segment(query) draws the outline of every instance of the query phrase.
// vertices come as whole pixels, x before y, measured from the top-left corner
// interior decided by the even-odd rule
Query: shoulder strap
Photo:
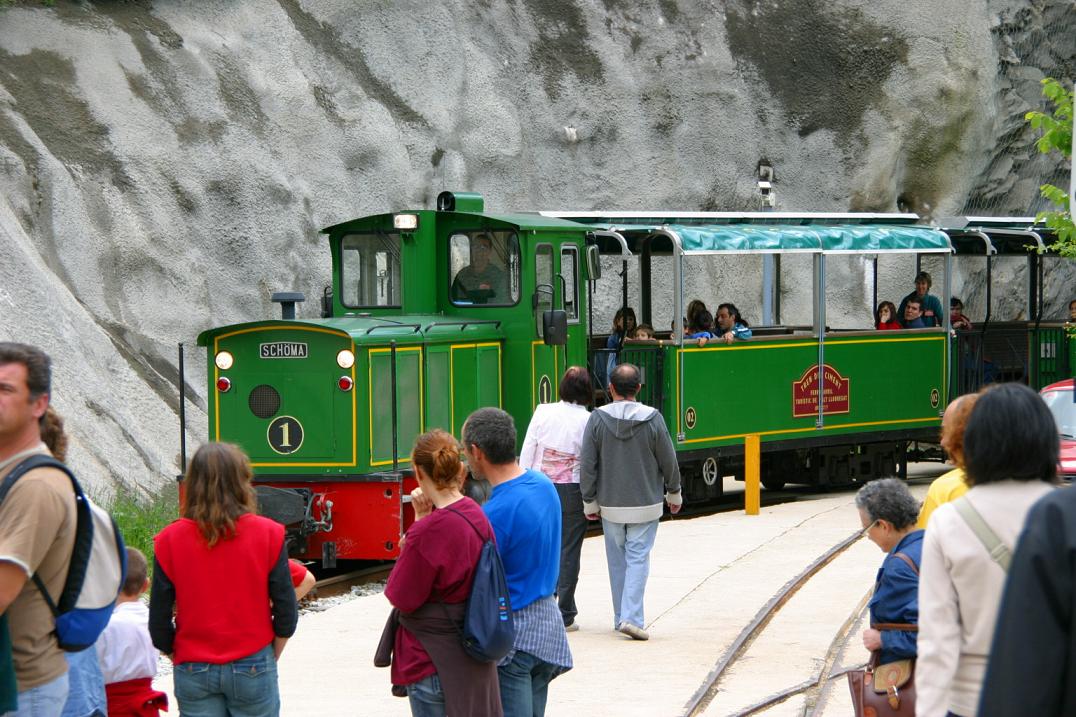
[[[4,499],[17,480],[27,473],[38,468],[49,467],[57,469],[65,473],[70,480],[76,499],[77,518],[79,529],[90,520],[88,514],[89,508],[85,500],[81,487],[69,467],[57,459],[47,454],[39,453],[28,457],[15,466],[0,485],[0,503]],[[33,582],[37,586],[54,617],[60,613],[56,603],[52,598],[39,575],[35,572],[32,577]],[[65,593],[67,583],[71,578],[69,564],[69,575],[65,583]]]
[[[1012,556],[1010,548],[1004,544],[966,497],[961,497],[953,502],[954,508],[983,545],[993,560],[1007,573],[1010,565]]]
[[[447,511],[456,514],[467,522],[472,528],[483,542],[488,540],[491,538],[483,536],[481,532],[474,524],[471,520],[461,513],[453,508],[449,506],[443,509]]]
[[[911,558],[906,554],[902,552],[898,552],[893,554],[893,556],[900,559],[908,565],[918,577],[920,573],[919,568]]]

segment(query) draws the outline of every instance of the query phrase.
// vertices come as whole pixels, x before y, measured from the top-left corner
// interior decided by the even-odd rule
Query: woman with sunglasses
[[[869,604],[871,626],[862,633],[863,645],[872,652],[872,662],[881,665],[916,657],[917,645],[919,565],[921,559],[924,531],[917,528],[919,505],[902,481],[894,477],[870,482],[860,489],[855,500],[865,535],[887,554],[877,574],[875,590]]]

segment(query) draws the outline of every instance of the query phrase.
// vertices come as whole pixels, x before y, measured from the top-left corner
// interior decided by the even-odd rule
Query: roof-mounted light
[[[214,361],[217,368],[221,370],[229,370],[234,364],[234,357],[229,351],[221,351],[216,354]]]
[[[415,231],[418,227],[418,215],[414,214],[398,214],[394,216],[394,228],[403,231]]]

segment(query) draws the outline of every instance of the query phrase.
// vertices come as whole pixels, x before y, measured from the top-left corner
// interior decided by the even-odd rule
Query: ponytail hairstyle
[[[412,465],[420,468],[439,489],[460,488],[467,469],[462,461],[460,445],[452,435],[440,429],[435,429],[416,437],[411,456]]]
[[[66,460],[68,441],[67,435],[64,431],[64,422],[62,416],[50,405],[40,419],[41,439],[46,445],[51,454],[58,460],[62,462]]]
[[[735,305],[731,303],[721,303],[717,309],[725,308],[728,314],[733,318],[734,324],[738,323],[742,324],[746,327],[749,327],[747,320],[743,318]]]
[[[233,537],[238,518],[247,513],[256,513],[257,507],[255,493],[251,484],[252,470],[248,459],[241,449],[231,444],[210,442],[199,448],[192,459],[185,477],[185,499],[181,508],[181,515],[195,522],[209,547],[213,547],[218,540]]]

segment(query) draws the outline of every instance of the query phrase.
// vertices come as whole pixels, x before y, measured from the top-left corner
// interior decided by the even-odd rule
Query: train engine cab
[[[458,435],[467,414],[482,406],[499,406],[518,416],[528,415],[541,400],[552,400],[563,367],[586,361],[586,344],[579,318],[584,315],[584,226],[536,215],[484,214],[481,196],[443,193],[438,208],[365,217],[326,228],[333,267],[333,285],[323,293],[320,318],[297,318],[289,305],[302,295],[273,296],[282,302],[282,318],[216,328],[203,332],[197,341],[207,348],[209,439],[237,443],[251,458],[260,512],[286,525],[290,555],[332,566],[337,559],[384,560],[398,557],[400,538],[414,518],[408,496],[415,484],[408,455],[416,435],[436,427]],[[504,380],[507,374],[531,380]]]

